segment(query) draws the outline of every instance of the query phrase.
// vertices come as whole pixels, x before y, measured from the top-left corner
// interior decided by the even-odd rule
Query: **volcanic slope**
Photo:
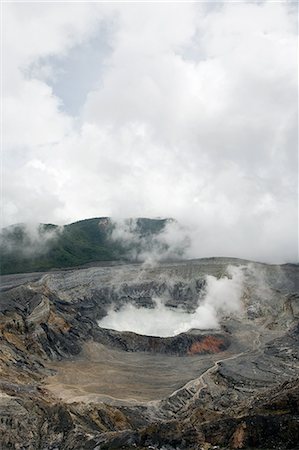
[[[1,278],[0,331],[0,388],[0,448],[56,449],[147,449],[205,449],[215,446],[226,448],[298,448],[299,362],[299,272],[297,265],[273,266],[226,258],[212,258],[147,267],[135,263],[40,274],[8,275]],[[127,308],[156,312],[157,298],[163,301],[163,311],[193,319],[205,311],[204,307],[217,309],[218,328],[199,329],[195,327],[165,337],[136,334],[129,329],[121,330],[103,328],[98,324],[114,310],[121,314]],[[235,274],[242,274],[235,286],[240,290],[239,304],[232,308],[234,290],[228,299],[223,287],[234,281]]]

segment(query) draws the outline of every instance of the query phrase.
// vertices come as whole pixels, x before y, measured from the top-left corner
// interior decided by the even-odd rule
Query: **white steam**
[[[243,272],[242,267],[238,267],[228,266],[227,275],[222,278],[218,279],[213,276],[207,276],[207,282],[206,295],[193,313],[189,313],[180,308],[173,309],[167,308],[164,304],[162,299],[155,299],[155,308],[151,309],[147,308],[138,308],[132,304],[128,304],[118,311],[110,310],[107,315],[98,323],[100,327],[112,329],[120,331],[131,331],[143,335],[167,337],[168,336],[173,336],[191,329],[215,329],[219,328],[219,322],[222,317],[232,314],[240,313],[242,309],[241,299],[243,291]]]

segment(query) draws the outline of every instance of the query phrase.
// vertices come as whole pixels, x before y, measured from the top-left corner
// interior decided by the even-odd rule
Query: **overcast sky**
[[[296,2],[259,2],[192,3],[3,3],[3,91],[4,97],[3,158],[3,226],[24,221],[48,222],[62,224],[84,218],[103,216],[126,217],[174,217],[193,231],[193,256],[238,256],[265,261],[281,262],[298,260],[298,156],[297,19]]]

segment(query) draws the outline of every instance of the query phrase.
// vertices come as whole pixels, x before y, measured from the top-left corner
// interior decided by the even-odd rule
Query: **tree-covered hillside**
[[[150,242],[163,231],[170,219],[152,219],[140,218],[136,220],[130,219],[117,223],[108,218],[94,218],[76,222],[62,227],[50,224],[40,224],[36,226],[21,224],[15,225],[2,229],[0,245],[1,257],[1,274],[43,271],[58,268],[64,268],[77,266],[92,262],[100,261],[135,260],[143,245]]]

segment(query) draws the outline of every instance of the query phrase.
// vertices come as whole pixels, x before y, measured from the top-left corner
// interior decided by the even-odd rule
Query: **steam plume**
[[[110,310],[107,316],[99,322],[99,326],[120,331],[132,331],[139,334],[158,336],[172,336],[193,329],[215,329],[219,328],[220,321],[223,316],[241,313],[242,309],[241,299],[243,290],[243,267],[237,267],[229,266],[227,270],[227,275],[219,279],[213,276],[207,276],[207,286],[205,295],[193,313],[189,313],[180,308],[173,309],[167,308],[161,298],[155,298],[155,306],[153,309],[143,308],[138,308],[130,303],[118,311]]]

